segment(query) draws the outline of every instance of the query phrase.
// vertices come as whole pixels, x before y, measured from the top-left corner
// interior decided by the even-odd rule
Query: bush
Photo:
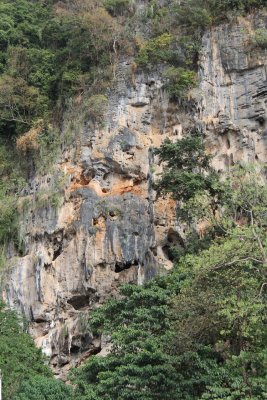
[[[118,15],[122,15],[126,12],[128,12],[130,11],[130,7],[132,6],[134,2],[131,0],[105,0],[104,5],[107,11],[111,13],[114,16]]]
[[[39,136],[43,130],[43,121],[39,122],[27,132],[17,138],[16,142],[16,146],[18,150],[24,153],[28,151],[34,151],[38,150],[40,146],[39,143]]]
[[[155,63],[159,62],[170,61],[173,57],[173,52],[171,48],[171,44],[173,39],[172,35],[168,33],[165,33],[157,37],[146,42],[140,50],[136,60],[138,65],[147,65],[151,63]]]
[[[86,110],[87,115],[92,121],[94,123],[102,124],[103,122],[103,118],[107,110],[108,100],[106,96],[102,95],[92,95],[85,103]]]
[[[16,199],[11,196],[4,196],[6,197],[0,200],[0,207],[1,211],[0,216],[0,244],[4,244],[10,240],[18,239],[18,217],[16,211]]]
[[[254,45],[264,49],[267,49],[267,29],[261,28],[262,29],[257,29],[255,32],[255,34],[252,39],[252,42]]]
[[[18,155],[13,151],[2,143],[0,141],[0,218],[0,246],[6,244],[8,241],[13,240],[15,244],[18,244],[18,222],[19,220],[17,210],[17,195],[25,183],[23,176],[24,170],[18,162]]]
[[[178,99],[185,96],[188,91],[196,85],[197,81],[197,76],[195,71],[185,69],[180,67],[181,68],[169,67],[165,73],[165,76],[168,80],[166,87],[169,93],[172,98]]]
[[[40,93],[39,89],[33,86],[29,86],[25,80],[21,78],[15,78],[8,75],[3,75],[0,79],[0,122],[8,122],[10,125],[15,124],[15,128],[14,133],[19,134],[17,133],[25,132],[31,125],[33,120],[42,114],[42,113],[46,107],[43,96]]]

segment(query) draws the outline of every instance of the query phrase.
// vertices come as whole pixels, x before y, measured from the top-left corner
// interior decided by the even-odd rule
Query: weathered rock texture
[[[163,87],[160,69],[153,73],[137,73],[133,78],[130,62],[122,62],[117,69],[117,84],[110,92],[105,127],[94,126],[79,111],[79,105],[74,106],[66,118],[61,137],[68,143],[63,146],[61,159],[55,166],[55,172],[31,180],[31,189],[27,195],[28,207],[23,207],[21,227],[26,249],[26,256],[12,259],[5,288],[5,297],[10,304],[24,313],[30,323],[30,331],[36,342],[50,358],[56,373],[63,377],[69,368],[88,356],[101,350],[102,345],[99,339],[92,336],[87,327],[87,317],[91,310],[117,291],[118,286],[124,282],[140,283],[172,265],[169,255],[169,246],[180,242],[181,229],[176,225],[175,216],[176,203],[166,198],[156,199],[151,183],[160,167],[153,155],[152,149],[159,146],[167,136],[175,140],[193,123],[203,130],[208,151],[215,154],[214,165],[222,170],[237,162],[252,160],[266,161],[267,129],[266,123],[267,65],[267,51],[252,45],[253,33],[257,27],[267,26],[266,16],[251,16],[238,22],[211,29],[204,37],[199,69],[200,89],[197,94],[196,112],[187,113],[171,102]],[[60,201],[54,197],[55,192],[61,196]]]
[[[238,23],[226,24],[211,30],[204,36],[202,52],[200,62],[200,88],[202,96],[202,100],[199,105],[200,116],[206,136],[206,145],[208,150],[215,154],[214,165],[221,170],[228,168],[238,162],[266,162],[267,156],[267,50],[254,45],[255,30],[267,27],[267,17],[265,12],[261,16],[257,14],[238,19]]]
[[[6,298],[11,305],[23,311],[30,323],[30,331],[37,343],[50,358],[56,372],[62,376],[69,367],[84,357],[101,350],[101,343],[90,334],[86,325],[89,311],[117,291],[118,286],[125,282],[141,283],[163,270],[171,268],[172,264],[168,257],[169,247],[179,239],[175,224],[175,202],[169,199],[156,200],[152,185],[153,175],[158,168],[151,149],[157,147],[168,136],[175,137],[180,127],[177,116],[157,74],[144,75],[140,74],[135,77],[135,85],[131,84],[131,66],[124,62],[117,69],[117,82],[109,97],[109,105],[104,128],[94,125],[85,118],[86,113],[79,114],[83,108],[76,105],[66,118],[62,133],[62,139],[70,133],[73,138],[71,145],[64,145],[62,157],[51,174],[35,178],[31,183],[31,189],[25,198],[28,202],[27,207],[22,205],[23,212],[21,229],[26,247],[26,256],[13,260],[5,291]],[[54,195],[61,196],[59,200]]]

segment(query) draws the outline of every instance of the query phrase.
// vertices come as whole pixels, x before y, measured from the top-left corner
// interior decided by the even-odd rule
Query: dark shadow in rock
[[[68,300],[67,303],[71,305],[72,305],[75,310],[79,310],[83,308],[88,307],[92,296],[95,292],[94,290],[91,290],[91,293],[82,294],[78,295],[75,295]]]
[[[177,232],[172,228],[170,228],[167,235],[167,239],[166,243],[162,248],[162,250],[167,259],[171,261],[174,261],[174,253],[172,249],[174,247],[184,247],[184,243],[181,237],[178,232]]]
[[[115,272],[118,273],[119,273],[134,266],[138,266],[139,264],[137,260],[133,260],[135,261],[130,261],[116,262],[115,267]]]

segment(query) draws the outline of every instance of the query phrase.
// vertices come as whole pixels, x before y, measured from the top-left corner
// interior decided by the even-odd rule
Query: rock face
[[[245,18],[239,18],[237,23],[222,25],[206,33],[203,40],[203,49],[200,60],[200,90],[202,94],[202,99],[199,106],[200,119],[204,127],[207,149],[215,155],[214,163],[217,169],[222,170],[226,169],[238,162],[266,162],[267,154],[267,50],[256,45],[254,39],[256,31],[267,27],[267,19],[266,12],[261,15],[251,15]]]
[[[125,282],[141,283],[163,270],[171,268],[173,264],[169,258],[169,247],[179,240],[175,218],[176,203],[169,199],[156,200],[152,187],[153,175],[160,169],[151,148],[158,147],[167,136],[177,137],[178,118],[162,86],[159,73],[147,75],[140,74],[135,77],[135,83],[131,86],[131,66],[123,62],[118,68],[115,88],[110,93],[108,110],[104,127],[94,126],[81,113],[82,107],[76,106],[71,114],[66,117],[62,133],[62,141],[70,130],[72,137],[71,144],[63,146],[62,156],[51,173],[32,179],[30,192],[26,193],[27,207],[22,205],[21,229],[26,249],[26,256],[11,260],[12,266],[6,280],[5,296],[9,304],[23,312],[30,323],[30,331],[36,342],[51,359],[55,372],[63,376],[70,367],[91,354],[100,351],[102,343],[88,332],[87,321],[90,310],[118,291],[118,286]],[[61,198],[56,202],[55,194]]]
[[[195,111],[184,111],[170,101],[163,85],[160,67],[156,72],[132,74],[130,62],[123,62],[118,66],[116,83],[109,94],[107,114],[103,126],[91,123],[81,111],[82,98],[66,116],[62,132],[62,154],[51,173],[36,177],[31,181],[22,206],[21,231],[25,245],[25,256],[10,259],[11,266],[6,274],[4,295],[9,304],[21,311],[29,321],[30,331],[36,342],[50,358],[56,374],[64,377],[71,366],[76,365],[91,354],[100,352],[103,344],[88,331],[87,320],[91,310],[116,293],[119,285],[125,282],[141,283],[172,266],[169,248],[174,244],[180,244],[183,235],[175,220],[176,204],[168,198],[157,199],[151,185],[161,167],[153,154],[152,149],[159,146],[167,136],[176,141],[189,126],[196,125],[202,130],[206,141],[207,150],[215,155],[214,162],[217,169],[224,170],[238,161],[266,161],[267,141],[266,106],[267,96],[267,51],[253,45],[253,35],[256,29],[267,25],[267,15],[254,16],[212,29],[204,36],[199,68],[200,88],[196,95],[197,106]]]

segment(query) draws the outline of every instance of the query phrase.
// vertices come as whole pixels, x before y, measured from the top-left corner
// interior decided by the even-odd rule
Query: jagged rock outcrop
[[[204,36],[199,68],[200,85],[195,94],[197,109],[186,112],[170,101],[164,88],[160,69],[149,73],[137,72],[133,78],[130,61],[121,62],[117,69],[116,83],[109,94],[107,115],[103,126],[91,123],[80,110],[81,98],[66,115],[62,133],[62,155],[51,173],[35,177],[30,183],[30,189],[25,195],[28,207],[22,207],[21,232],[24,238],[26,256],[10,259],[10,267],[5,276],[5,297],[9,304],[23,312],[30,323],[30,331],[36,342],[50,358],[56,374],[63,376],[69,368],[102,348],[101,340],[92,336],[87,327],[87,317],[91,310],[111,295],[115,294],[119,285],[124,282],[141,282],[173,266],[168,252],[170,246],[182,242],[182,232],[175,219],[176,204],[168,198],[157,199],[152,188],[153,180],[161,168],[151,149],[159,146],[167,136],[176,141],[192,123],[202,129],[206,142],[207,150],[215,155],[214,164],[217,169],[223,170],[239,161],[266,161],[267,129],[266,121],[267,81],[267,51],[254,45],[252,40],[254,29],[267,25],[267,15],[253,15],[237,22],[210,29]]]

